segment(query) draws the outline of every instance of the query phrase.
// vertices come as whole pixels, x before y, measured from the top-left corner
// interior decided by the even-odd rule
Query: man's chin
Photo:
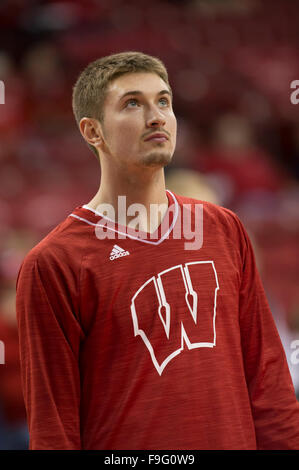
[[[173,156],[169,153],[161,152],[153,152],[143,157],[142,161],[142,165],[146,167],[164,167],[168,165],[171,161]]]

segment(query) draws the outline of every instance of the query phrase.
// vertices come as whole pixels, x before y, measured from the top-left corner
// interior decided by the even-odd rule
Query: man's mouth
[[[164,142],[168,140],[168,136],[167,138],[166,134],[160,133],[156,133],[151,135],[144,141],[149,141]]]

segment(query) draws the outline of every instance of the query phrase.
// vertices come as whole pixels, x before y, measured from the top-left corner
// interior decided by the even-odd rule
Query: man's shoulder
[[[233,240],[241,245],[246,244],[248,236],[243,223],[237,214],[232,210],[212,202],[188,197],[175,194],[175,196],[180,207],[184,209],[184,205],[189,208],[194,215],[194,218],[198,217],[202,212],[203,224],[203,228],[206,234],[209,234],[222,237],[228,240]],[[202,211],[196,211],[196,206],[199,205],[202,207]]]
[[[76,219],[68,216],[57,225],[47,234],[28,252],[23,261],[26,264],[38,261],[40,263],[46,263],[55,261],[60,262],[70,262],[70,260],[80,257],[80,253],[84,247],[84,243],[82,243],[82,236],[80,239],[80,225],[76,223]]]
[[[216,221],[226,221],[234,224],[240,222],[239,218],[236,213],[231,210],[227,208],[212,202],[207,201],[176,194],[173,193],[178,202],[181,207],[190,207],[191,211],[195,211],[196,206],[198,205],[202,206],[205,214],[206,215],[213,218]]]

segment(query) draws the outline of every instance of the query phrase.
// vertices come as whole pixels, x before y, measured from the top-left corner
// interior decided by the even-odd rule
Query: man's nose
[[[157,109],[153,111],[147,121],[147,126],[150,127],[162,127],[165,125],[166,121],[164,115]]]

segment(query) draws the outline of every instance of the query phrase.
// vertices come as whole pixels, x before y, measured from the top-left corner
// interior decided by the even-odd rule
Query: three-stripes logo
[[[110,260],[114,260],[114,259],[122,257],[131,254],[127,251],[126,251],[117,245],[114,245],[112,250],[110,254]]]

